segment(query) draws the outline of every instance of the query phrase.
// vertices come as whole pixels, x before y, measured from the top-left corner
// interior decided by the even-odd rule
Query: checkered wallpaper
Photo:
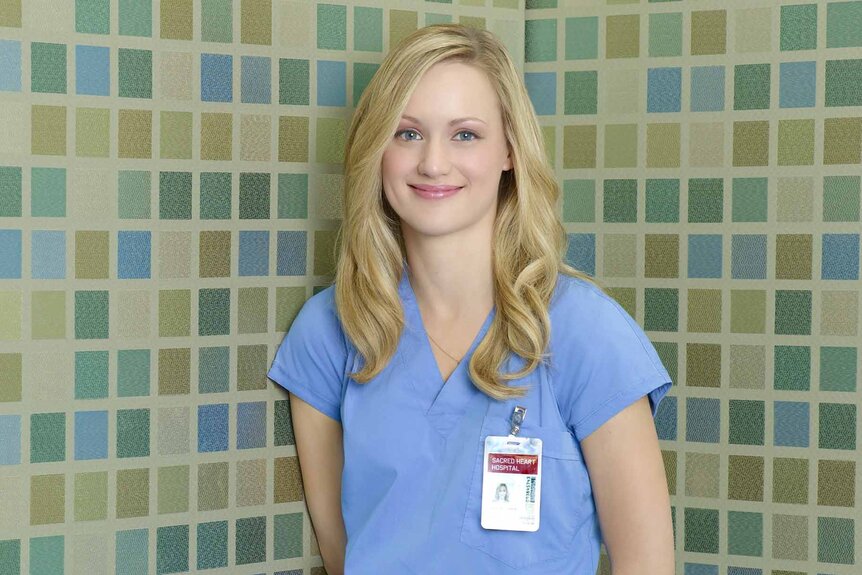
[[[562,0],[332,0],[0,0],[0,574],[264,573],[322,575],[321,561],[304,508],[286,397],[265,380],[265,368],[301,303],[332,277],[332,249],[341,212],[343,142],[353,106],[390,46],[419,25],[452,20],[495,31],[521,66],[565,194],[560,209],[570,235],[568,259],[599,278],[649,333],[676,384],[656,417],[672,498],[679,570],[682,575],[848,575],[856,572],[858,455],[860,161],[862,147],[862,2]]]

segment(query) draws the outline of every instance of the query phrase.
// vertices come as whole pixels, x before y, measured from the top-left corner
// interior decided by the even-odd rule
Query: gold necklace
[[[450,354],[437,343],[426,329],[426,335],[428,335],[429,339],[446,355],[450,358],[457,363],[460,363],[460,359],[454,357]]]

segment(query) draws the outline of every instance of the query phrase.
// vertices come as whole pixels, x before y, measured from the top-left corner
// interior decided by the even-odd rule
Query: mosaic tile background
[[[676,383],[656,418],[672,496],[680,575],[848,575],[856,572],[858,474],[860,194],[862,151],[862,2],[562,0],[343,1],[275,0],[0,0],[0,574],[324,573],[303,504],[286,399],[263,375],[280,339],[302,302],[331,278],[334,238],[340,216],[342,146],[352,108],[389,46],[418,26],[448,20],[487,28],[501,35],[523,70],[565,193],[560,208],[570,234],[569,260],[600,278],[649,333]]]

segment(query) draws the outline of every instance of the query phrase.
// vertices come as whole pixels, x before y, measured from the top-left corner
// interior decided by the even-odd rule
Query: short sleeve
[[[348,354],[345,337],[334,306],[334,291],[331,287],[316,294],[305,302],[281,343],[268,373],[269,378],[318,410],[336,421],[340,421],[340,408]]]
[[[636,321],[614,300],[595,286],[583,280],[561,275],[560,285],[551,306],[551,370],[554,389],[562,417],[580,442],[613,416],[642,397],[648,396],[653,417],[655,417],[660,401],[669,390],[672,382],[653,345]]]

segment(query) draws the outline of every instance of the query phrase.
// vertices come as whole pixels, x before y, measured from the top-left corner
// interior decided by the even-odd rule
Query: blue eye
[[[396,137],[397,137],[411,141],[415,140],[417,138],[406,137],[408,138],[403,138],[402,136],[406,134],[416,134],[418,137],[418,132],[417,132],[413,129],[405,129],[397,132],[396,133]]]
[[[469,138],[467,139],[459,138],[459,141],[472,141],[478,138],[478,137],[475,133],[468,131],[465,130],[458,133],[458,136],[465,135],[469,136]]]

